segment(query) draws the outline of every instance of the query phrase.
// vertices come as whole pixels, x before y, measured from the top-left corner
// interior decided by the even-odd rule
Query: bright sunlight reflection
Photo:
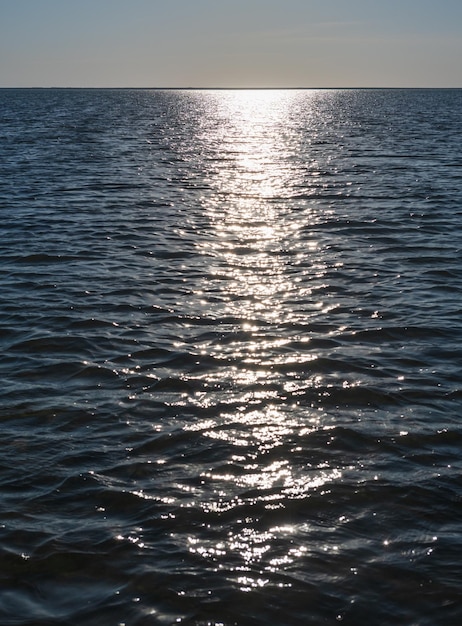
[[[288,188],[294,186],[295,169],[290,160],[287,119],[290,114],[294,93],[282,90],[257,91],[245,90],[225,92],[219,95],[218,108],[219,124],[210,131],[207,142],[216,156],[216,165],[209,180],[214,192],[203,197],[203,204],[214,230],[214,238],[203,243],[206,252],[214,257],[212,268],[225,280],[226,290],[227,315],[233,313],[243,319],[248,318],[250,325],[256,319],[274,323],[280,322],[284,314],[278,294],[286,294],[298,287],[288,279],[283,259],[288,243],[297,238],[299,225],[291,219],[284,207],[284,199]]]
[[[242,506],[270,511],[285,508],[288,502],[303,498],[339,476],[339,471],[323,467],[306,468],[305,463],[294,465],[292,457],[298,453],[296,445],[287,446],[288,441],[295,441],[318,426],[307,416],[301,425],[280,399],[288,383],[281,368],[297,361],[297,353],[286,351],[285,346],[292,338],[280,329],[298,315],[292,304],[307,295],[298,281],[298,273],[288,259],[299,244],[301,220],[294,218],[288,198],[297,186],[300,167],[296,164],[293,154],[297,92],[276,91],[233,91],[207,94],[207,123],[201,130],[209,167],[208,188],[201,199],[213,235],[201,239],[200,252],[210,260],[207,279],[201,292],[212,316],[218,319],[232,319],[227,328],[229,341],[216,341],[204,349],[213,356],[235,364],[230,369],[217,371],[217,385],[223,388],[226,379],[227,388],[221,392],[220,404],[238,404],[237,411],[223,411],[217,419],[192,424],[189,428],[201,431],[204,436],[234,447],[237,453],[230,462],[229,471],[211,471],[203,475],[203,480],[213,488],[214,497],[207,496],[200,505],[204,511],[212,514],[239,510]],[[291,532],[290,527],[282,526],[266,531],[256,531],[252,519],[243,520],[239,531],[229,533],[228,541],[216,544],[212,541],[190,536],[190,550],[206,559],[220,563],[241,561],[239,567],[241,588],[246,590],[267,584],[265,576],[251,577],[251,565],[265,561],[266,572],[281,568],[303,554],[303,546],[294,546],[288,554],[271,557],[271,545],[278,534]],[[200,400],[207,407],[207,397]],[[236,464],[243,469],[236,473]],[[310,251],[316,253],[316,243]]]

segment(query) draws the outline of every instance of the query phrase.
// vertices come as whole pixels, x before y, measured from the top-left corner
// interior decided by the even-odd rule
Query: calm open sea
[[[299,625],[460,625],[462,612],[462,90],[315,90],[245,91],[157,90],[0,90],[0,375],[0,623],[4,626]]]

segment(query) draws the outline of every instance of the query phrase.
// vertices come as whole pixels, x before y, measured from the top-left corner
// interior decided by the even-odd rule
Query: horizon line
[[[76,86],[58,86],[54,85],[46,86],[0,86],[0,89],[52,89],[56,90],[87,89],[114,90],[170,90],[174,91],[184,90],[191,91],[196,90],[200,91],[251,90],[277,90],[281,91],[286,90],[382,90],[386,89],[391,90],[403,90],[462,89],[462,86],[335,86],[327,87],[287,86],[283,87],[273,86],[257,86],[253,87],[249,86],[220,86],[205,87],[203,86],[147,86],[86,86],[82,85]]]

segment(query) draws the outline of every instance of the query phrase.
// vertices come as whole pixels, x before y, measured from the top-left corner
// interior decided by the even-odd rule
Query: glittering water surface
[[[0,91],[1,424],[0,483],[0,622],[6,626],[46,625],[269,624],[459,624],[462,617],[461,313],[462,267],[462,90],[203,91],[5,90]]]

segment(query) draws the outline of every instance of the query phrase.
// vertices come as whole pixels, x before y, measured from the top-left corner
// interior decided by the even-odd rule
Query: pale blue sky
[[[0,86],[29,86],[214,87],[255,87],[444,86],[462,87],[462,0],[0,0]]]

